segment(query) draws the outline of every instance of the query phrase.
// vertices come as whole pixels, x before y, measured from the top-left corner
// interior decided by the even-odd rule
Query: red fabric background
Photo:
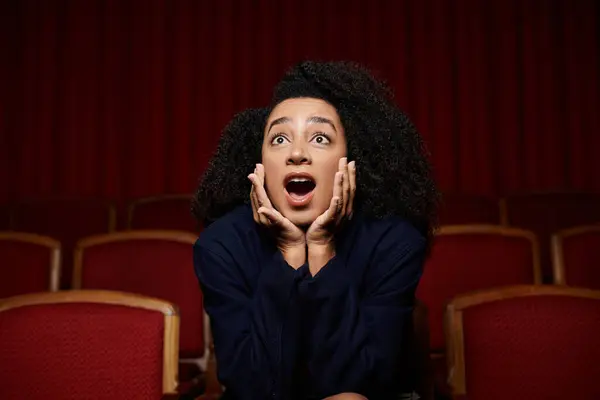
[[[407,111],[427,140],[442,190],[491,195],[527,190],[566,189],[600,191],[600,158],[596,154],[600,148],[598,3],[592,0],[566,1],[468,0],[457,2],[444,0],[396,1],[371,0],[293,1],[96,0],[80,1],[4,0],[0,5],[0,45],[2,50],[0,104],[0,202],[39,196],[100,196],[123,200],[156,193],[191,192],[213,149],[222,128],[237,110],[265,104],[275,83],[287,67],[302,59],[353,59],[371,67],[397,90],[397,103]]]

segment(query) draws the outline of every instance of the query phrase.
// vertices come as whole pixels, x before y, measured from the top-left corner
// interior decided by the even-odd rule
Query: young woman
[[[404,389],[403,336],[411,320],[415,292],[431,236],[438,195],[421,138],[405,115],[394,105],[387,87],[365,70],[353,64],[304,62],[291,69],[276,87],[271,105],[264,109],[249,110],[237,115],[225,130],[217,150],[199,186],[193,205],[193,212],[205,228],[194,248],[195,270],[201,285],[213,332],[219,379],[226,389],[225,399],[322,399],[327,397],[361,399],[397,399]]]

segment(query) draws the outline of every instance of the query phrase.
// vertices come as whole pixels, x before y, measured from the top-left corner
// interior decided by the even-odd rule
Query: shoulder
[[[357,223],[357,232],[356,241],[360,242],[361,246],[365,246],[372,249],[377,253],[382,253],[393,257],[399,253],[420,252],[425,250],[427,246],[427,239],[414,225],[407,220],[397,216],[391,216],[384,218],[379,218],[361,217]]]
[[[243,246],[245,239],[248,235],[256,232],[256,227],[250,206],[244,205],[236,208],[214,222],[202,231],[197,240],[194,247],[196,252],[202,250],[206,250],[220,254],[224,252],[234,252],[239,250]]]
[[[365,259],[365,273],[362,278],[367,287],[376,288],[384,282],[397,288],[415,286],[421,276],[426,256],[427,240],[415,226],[407,220],[399,217],[387,217],[383,219],[364,219],[361,225],[361,234],[355,246],[366,250]]]

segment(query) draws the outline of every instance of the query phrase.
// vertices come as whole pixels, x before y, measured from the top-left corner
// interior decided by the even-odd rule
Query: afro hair
[[[357,189],[354,207],[357,211],[376,218],[395,216],[407,219],[429,239],[436,224],[436,212],[439,195],[432,175],[430,163],[422,138],[408,118],[394,103],[391,90],[368,71],[357,64],[345,62],[332,62],[324,63],[305,61],[289,70],[275,88],[270,107],[246,110],[235,116],[224,130],[217,149],[202,178],[192,203],[192,211],[197,220],[206,226],[239,205],[250,204],[249,195],[251,184],[247,176],[261,160],[261,152],[264,128],[270,111],[279,103],[290,98],[311,97],[325,100],[336,108],[346,134],[348,159],[357,161]]]

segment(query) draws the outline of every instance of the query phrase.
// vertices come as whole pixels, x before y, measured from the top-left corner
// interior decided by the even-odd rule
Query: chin
[[[295,225],[302,228],[307,228],[317,219],[320,214],[317,210],[305,209],[307,210],[300,210],[286,209],[283,216],[289,220]]]

